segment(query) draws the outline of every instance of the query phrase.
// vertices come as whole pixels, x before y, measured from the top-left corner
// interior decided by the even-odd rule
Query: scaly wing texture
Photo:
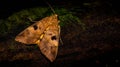
[[[60,33],[60,26],[58,24],[59,22],[57,18],[57,15],[56,14],[48,17],[46,17],[30,26],[23,31],[19,34],[16,36],[15,40],[22,43],[27,44],[38,44],[39,47],[43,55],[47,56],[45,57],[47,58],[52,62],[56,58],[58,50],[59,39]]]
[[[36,42],[44,31],[45,31],[47,27],[51,24],[57,23],[58,22],[56,13],[55,15],[54,15],[47,17],[46,17],[39,21],[30,26],[23,31],[19,34],[16,36],[15,40],[22,43],[27,44],[36,44]]]
[[[51,62],[54,61],[57,55],[58,49],[59,40],[60,32],[59,34],[60,27],[57,25],[52,25],[48,27],[46,31],[44,31],[44,33],[43,37],[39,43],[38,44],[39,47],[41,51]]]

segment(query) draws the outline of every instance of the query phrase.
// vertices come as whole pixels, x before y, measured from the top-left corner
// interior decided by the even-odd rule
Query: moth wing
[[[43,55],[45,55],[52,63],[53,59],[54,61],[57,55],[58,49],[59,39],[60,31],[59,33],[60,29],[60,26],[55,27],[57,26],[52,26],[50,27],[49,25],[49,29],[47,29],[44,33],[44,35],[42,39],[38,45]]]
[[[37,22],[27,28],[19,34],[16,36],[15,40],[22,43],[27,44],[35,44],[35,42],[40,38],[38,37],[42,34],[40,33],[43,33],[44,29],[42,28],[44,28],[41,22]]]
[[[30,26],[23,31],[19,34],[16,36],[15,40],[22,43],[27,44],[36,44],[36,41],[39,40],[40,35],[43,33],[50,24],[53,23],[53,24],[58,22],[56,13],[55,15],[54,15],[47,17],[46,17],[39,21]],[[51,22],[52,23],[50,23],[50,22]]]

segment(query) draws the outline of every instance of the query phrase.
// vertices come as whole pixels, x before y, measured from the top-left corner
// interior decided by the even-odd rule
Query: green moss
[[[21,10],[20,12],[15,13],[7,18],[5,19],[0,19],[0,22],[3,22],[1,23],[0,24],[0,30],[1,28],[0,34],[1,36],[6,35],[9,33],[17,33],[21,31],[28,26],[32,24],[28,18],[29,18],[35,21],[35,20],[39,19],[40,21],[40,19],[52,14],[53,14],[53,13],[49,7],[36,7],[38,8],[33,8]],[[73,13],[64,8],[54,8],[56,13],[57,14],[58,14],[60,22],[60,26],[64,26],[68,24],[78,24],[82,26],[84,29],[84,25],[79,18],[80,17],[78,17],[74,15],[73,14]]]

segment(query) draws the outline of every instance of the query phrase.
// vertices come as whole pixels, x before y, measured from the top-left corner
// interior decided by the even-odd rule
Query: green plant
[[[5,19],[0,19],[0,22],[3,22],[1,23],[0,24],[0,30],[1,28],[0,34],[1,36],[5,35],[9,35],[7,34],[9,33],[19,32],[28,26],[32,24],[28,18],[32,18],[30,19],[35,20],[39,19],[40,21],[40,19],[50,15],[53,14],[53,13],[50,8],[46,7],[38,7],[36,8],[31,8],[22,10],[19,12],[15,13],[7,18]],[[81,25],[84,29],[84,23],[82,23],[80,19],[78,19],[80,18],[76,16],[71,12],[64,8],[55,8],[56,15],[57,14],[58,14],[60,22],[60,26],[64,26],[68,24],[76,24]]]

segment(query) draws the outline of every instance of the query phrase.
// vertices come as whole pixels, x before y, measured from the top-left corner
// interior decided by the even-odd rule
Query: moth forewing
[[[25,30],[16,36],[15,40],[22,43],[27,44],[35,44],[36,40],[38,40],[40,35],[41,35],[44,30],[43,25],[42,27],[42,23],[38,22],[34,24],[25,29]],[[41,28],[40,29],[40,27],[41,27]]]
[[[54,61],[57,55],[58,49],[59,40],[60,32],[59,33],[60,28],[58,24],[58,20],[57,22],[53,23],[48,26],[48,28],[46,28],[45,32],[44,30],[44,35],[42,39],[38,45],[41,51],[51,62]]]
[[[46,29],[51,23],[51,22],[55,22],[54,23],[58,21],[57,19],[57,15],[55,13],[54,15],[47,17],[46,17],[39,21],[30,26],[23,31],[19,34],[16,36],[15,40],[22,43],[27,44],[36,44],[36,42],[39,38],[40,36]]]
[[[41,51],[50,61],[56,60],[55,59],[57,55],[58,49],[59,39],[59,35],[58,30],[52,29],[54,30],[49,30],[45,31],[44,37],[43,38],[39,44],[38,44]]]
[[[54,15],[47,17],[46,17],[30,26],[23,31],[19,34],[16,36],[15,40],[22,43],[29,44],[38,44],[39,47],[42,53],[43,54],[52,62],[56,58],[58,50],[59,39],[60,33],[60,26],[58,25],[59,21],[58,22],[57,14],[54,14]]]

